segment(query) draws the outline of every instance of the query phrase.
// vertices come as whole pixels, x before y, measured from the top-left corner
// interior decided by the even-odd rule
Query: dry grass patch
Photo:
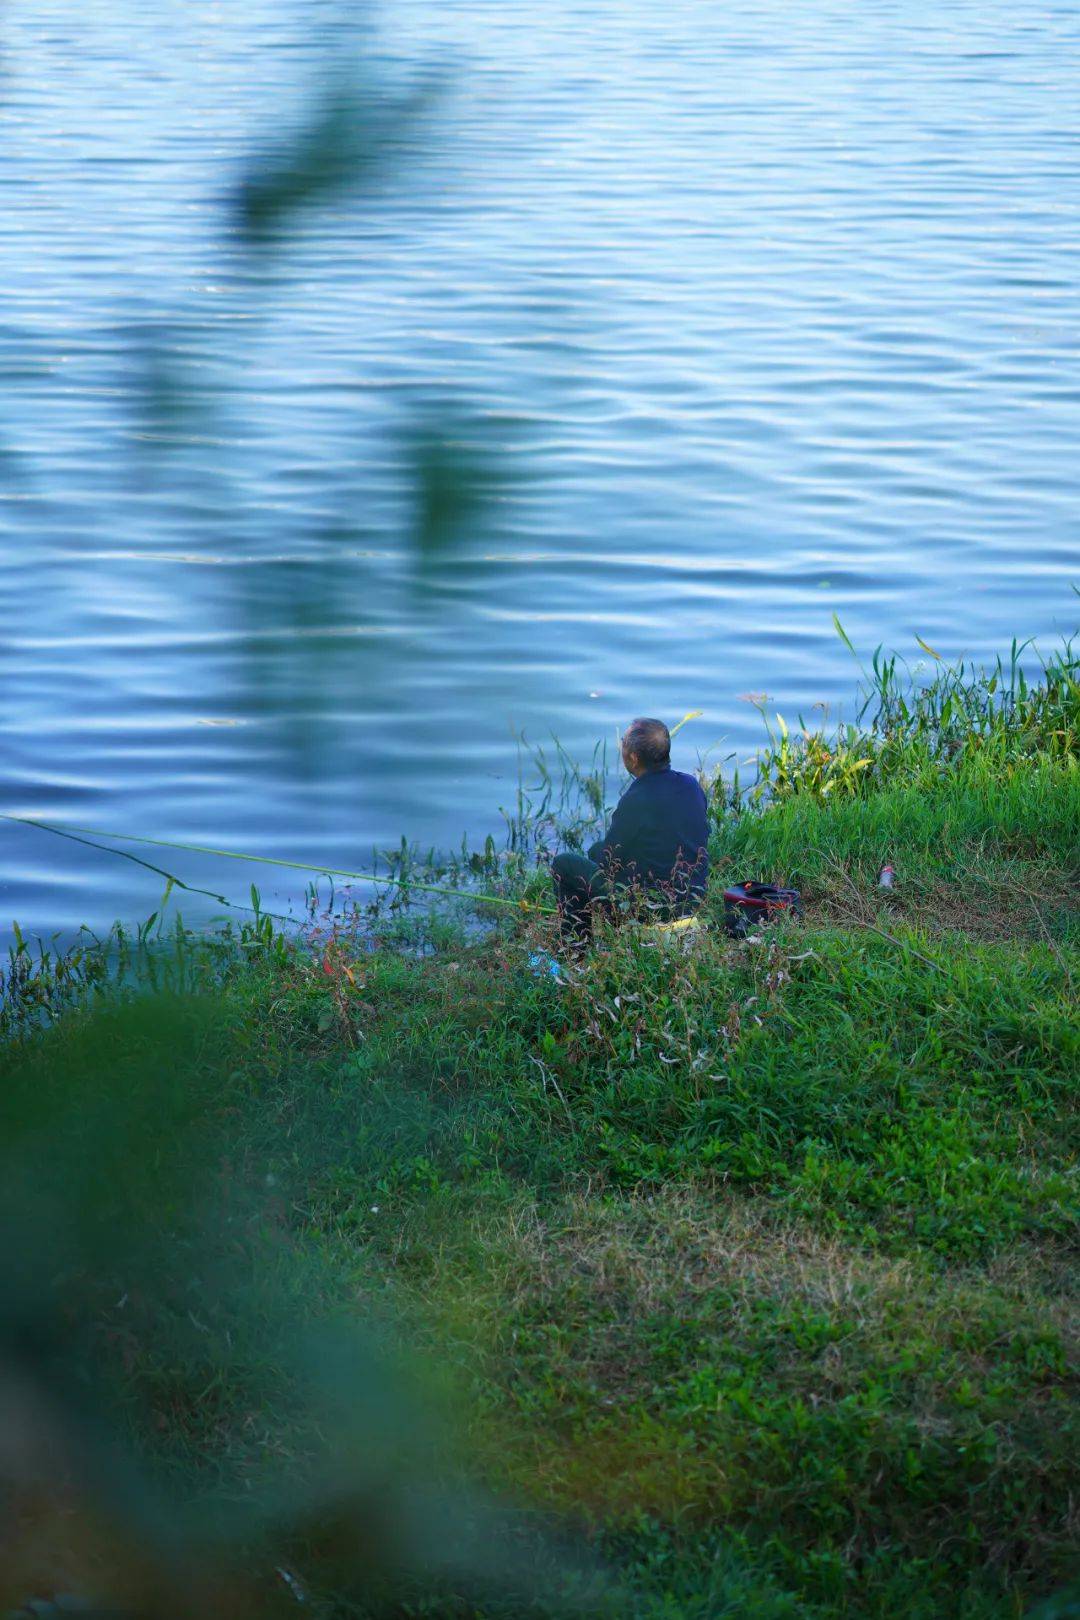
[[[994,1568],[1006,1579],[1067,1568],[1076,1530],[1069,1492],[1075,1478],[1073,1416],[1080,1387],[1080,1299],[1055,1287],[1063,1254],[1023,1245],[986,1267],[937,1265],[924,1257],[891,1258],[824,1235],[759,1201],[671,1186],[660,1193],[600,1198],[582,1191],[544,1214],[529,1201],[504,1211],[441,1212],[442,1245],[437,1279],[425,1266],[419,1285],[431,1340],[452,1356],[467,1392],[472,1439],[495,1482],[599,1526],[625,1524],[644,1513],[683,1531],[720,1522],[750,1539],[780,1537],[795,1559],[838,1558],[854,1571],[889,1547],[894,1558]],[[397,1258],[407,1278],[413,1244],[430,1253],[430,1232],[417,1227],[402,1237]]]

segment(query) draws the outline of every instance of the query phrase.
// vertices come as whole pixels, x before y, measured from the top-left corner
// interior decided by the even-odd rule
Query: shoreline
[[[64,985],[26,975],[26,1016],[1,1047],[10,1120],[0,1177],[21,1241],[7,1250],[51,1283],[27,1310],[43,1335],[56,1315],[87,1326],[80,1354],[109,1393],[110,1435],[174,1508],[231,1499],[290,1504],[226,1533],[214,1558],[251,1613],[267,1566],[296,1570],[312,1613],[509,1617],[572,1613],[697,1620],[727,1611],[771,1620],[909,1617],[1010,1620],[1080,1574],[1069,1504],[1080,1484],[1080,1127],[1076,990],[1080,977],[1080,665],[1067,647],[1036,686],[942,669],[920,696],[878,659],[866,723],[831,736],[773,727],[757,783],[713,792],[713,919],[722,882],[747,876],[797,883],[807,912],[735,942],[714,929],[694,952],[668,952],[618,930],[561,986],[529,972],[529,952],[550,946],[550,920],[513,911],[480,932],[425,909],[322,920],[298,946],[262,917],[215,937],[179,935],[141,953],[135,936],[120,979],[91,954]],[[418,1488],[502,1504],[479,1541],[457,1528],[453,1571],[412,1553],[395,1572],[378,1565],[389,1609],[365,1587],[372,1445],[387,1523],[399,1527]],[[334,1427],[295,1344],[325,1331],[375,1334],[383,1360],[440,1419],[425,1464],[373,1418],[389,1398],[358,1348],[333,1387]],[[460,879],[535,896],[546,811],[521,817],[509,851],[463,852]],[[82,1585],[114,1569],[77,1489]],[[560,809],[579,830],[604,801],[588,784]],[[312,1526],[352,1526],[335,1552]],[[187,1558],[203,1558],[198,1529],[187,1529]],[[897,871],[893,891],[876,886],[886,859]],[[121,1545],[139,1536],[117,1508]]]

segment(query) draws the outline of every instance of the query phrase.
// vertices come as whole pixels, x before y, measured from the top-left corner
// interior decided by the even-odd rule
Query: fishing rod
[[[85,844],[92,838],[100,838],[284,868],[393,886],[400,888],[507,907],[515,910],[556,916],[556,908],[501,896],[479,893],[366,871],[338,868],[319,863],[297,861],[208,846],[75,825],[61,826],[39,819],[0,812],[0,819],[50,832]],[[161,868],[121,850],[111,850],[102,845],[88,845],[133,860],[187,890],[205,895],[226,905],[232,904],[225,897],[187,883]]]

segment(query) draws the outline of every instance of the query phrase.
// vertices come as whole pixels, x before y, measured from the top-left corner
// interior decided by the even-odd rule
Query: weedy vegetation
[[[606,801],[603,757],[575,776],[546,761],[511,811],[506,850],[463,851],[438,869],[462,894],[439,914],[395,902],[336,907],[291,937],[263,916],[210,937],[154,927],[56,957],[17,942],[5,982],[4,1182],[9,1224],[7,1382],[34,1391],[19,1443],[3,1450],[23,1529],[2,1597],[12,1604],[64,1584],[164,1612],[262,1613],[297,1605],[328,1615],[634,1615],[647,1619],[1067,1616],[1078,1569],[1077,977],[1080,972],[1080,666],[1067,646],[1027,681],[1020,649],[990,674],[936,662],[918,678],[877,654],[859,721],[835,733],[773,722],[754,782],[712,781],[715,923],[724,882],[751,877],[800,885],[807,915],[734,942],[718,926],[686,952],[624,927],[558,982],[530,971],[530,952],[554,946],[552,921],[529,911],[476,906],[470,884],[510,899],[546,898],[542,851],[560,837],[586,839]],[[886,859],[897,868],[895,891],[875,886]],[[405,878],[422,864],[405,850],[393,869]]]

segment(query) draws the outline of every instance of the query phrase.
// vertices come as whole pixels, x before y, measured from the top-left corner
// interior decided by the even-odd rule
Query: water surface
[[[351,867],[402,836],[442,845],[494,831],[514,791],[517,734],[557,736],[582,755],[636,713],[706,713],[681,735],[684,762],[750,752],[761,723],[739,694],[764,691],[790,717],[820,701],[850,710],[856,671],[830,623],[835,611],[856,643],[993,658],[1017,634],[1051,644],[1077,622],[1080,263],[1080,16],[1075,5],[952,0],[760,0],[738,8],[638,0],[400,3],[351,35],[374,95],[392,96],[433,69],[441,79],[436,105],[402,135],[372,188],[307,214],[298,240],[267,254],[244,251],[229,200],[253,156],[310,113],[340,14],[328,4],[8,0],[0,84],[0,368],[2,809]],[[42,833],[0,831],[0,918],[43,933],[147,914],[161,891],[153,874]],[[449,544],[418,548],[415,470],[425,434],[443,432],[484,475],[484,499]],[[242,900],[252,872],[184,857],[179,873]],[[287,905],[303,884],[259,874],[266,902]]]

